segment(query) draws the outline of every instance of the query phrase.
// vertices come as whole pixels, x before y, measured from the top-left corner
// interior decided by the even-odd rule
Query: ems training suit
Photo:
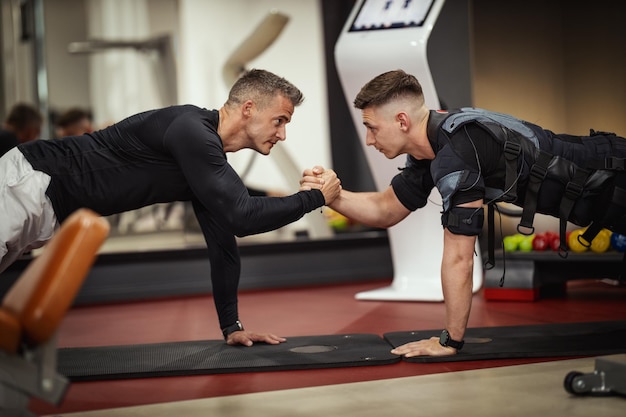
[[[623,163],[626,156],[626,139],[609,133],[595,132],[586,137],[557,134],[511,116],[473,108],[464,108],[449,112],[431,111],[428,124],[428,138],[436,155],[434,160],[418,160],[409,155],[403,171],[393,178],[391,184],[396,195],[406,208],[413,211],[425,205],[431,189],[436,186],[443,198],[442,224],[455,234],[478,235],[482,229],[484,216],[482,207],[478,209],[457,207],[461,204],[481,199],[487,204],[499,201],[507,201],[524,208],[526,227],[532,228],[532,218],[535,212],[555,216],[582,226],[601,219],[614,195],[616,170],[607,168],[606,161],[613,160]],[[625,208],[617,222],[605,226],[624,234],[626,230]]]
[[[40,140],[21,145],[18,148],[35,170],[46,172],[52,178],[46,192],[52,203],[57,218],[60,223],[79,207],[87,207],[105,216],[139,208],[150,204],[177,201],[191,201],[206,241],[211,267],[212,289],[221,328],[231,326],[238,321],[237,290],[240,273],[240,257],[235,237],[270,231],[296,221],[308,212],[324,205],[324,197],[320,190],[304,191],[281,198],[251,197],[242,181],[227,161],[221,139],[217,133],[219,114],[217,110],[208,110],[189,105],[182,105],[140,113],[102,130],[90,134],[54,140]]]

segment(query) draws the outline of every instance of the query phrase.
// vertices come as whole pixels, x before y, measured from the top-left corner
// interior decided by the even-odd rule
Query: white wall
[[[546,2],[542,0],[528,0],[511,4],[497,0],[481,0],[473,2],[473,85],[475,106],[512,114],[559,133],[586,135],[590,128],[626,134],[626,119],[623,115],[626,107],[626,56],[625,49],[626,33],[622,24],[626,3],[609,0],[598,0],[591,4],[572,2],[565,0]],[[558,218],[537,214],[534,224],[538,232],[558,229]],[[513,233],[519,219],[503,217],[504,233]],[[570,224],[569,229],[578,227]]]
[[[287,127],[287,140],[279,145],[286,147],[300,170],[318,164],[330,166],[329,130],[324,59],[321,7],[318,0],[179,0],[179,26],[180,30],[178,55],[179,97],[181,102],[194,104],[208,108],[218,108],[226,101],[228,90],[222,78],[222,66],[230,54],[253,30],[262,20],[270,10],[274,9],[291,17],[289,22],[274,44],[250,64],[248,68],[263,68],[284,77],[302,90],[305,96],[305,102],[296,109],[292,121]],[[266,157],[257,155],[247,180],[248,185],[266,188],[278,188],[288,191],[298,190],[298,183],[287,183],[270,155]],[[252,155],[248,150],[228,155],[230,163],[240,172],[245,168]]]

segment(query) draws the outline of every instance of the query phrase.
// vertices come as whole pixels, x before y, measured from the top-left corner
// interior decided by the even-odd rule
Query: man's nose
[[[279,140],[284,141],[286,138],[286,128],[284,127],[280,127],[277,131],[276,136]]]

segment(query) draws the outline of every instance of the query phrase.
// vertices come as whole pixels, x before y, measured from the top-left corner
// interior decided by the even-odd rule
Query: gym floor
[[[569,358],[520,359],[420,364],[401,362],[392,365],[295,371],[258,372],[182,377],[167,377],[72,383],[59,408],[33,399],[30,410],[40,415],[50,415],[211,398],[245,398],[245,394],[271,392],[309,387],[319,387],[366,381],[403,381],[402,377],[411,377],[537,363],[545,363]],[[285,337],[294,336],[357,333],[383,334],[391,331],[441,329],[444,318],[444,304],[435,302],[394,302],[360,301],[353,298],[356,293],[389,285],[388,280],[360,283],[240,292],[240,317],[248,329],[260,332],[271,332]],[[59,347],[149,343],[190,340],[221,339],[211,296],[195,296],[130,303],[122,303],[76,307],[70,311],[61,328],[58,341]],[[626,319],[626,288],[595,280],[568,281],[566,295],[556,298],[543,298],[534,302],[502,301],[486,301],[480,290],[474,297],[469,327],[503,326],[568,322],[584,322]],[[353,403],[354,410],[368,408],[366,403]],[[522,400],[515,406],[522,410],[531,405]],[[175,413],[176,407],[171,405],[167,415]],[[153,415],[147,410],[137,415]],[[444,383],[441,394],[447,395]]]

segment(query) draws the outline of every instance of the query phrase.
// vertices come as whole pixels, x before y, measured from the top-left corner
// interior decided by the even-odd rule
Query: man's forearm
[[[358,193],[342,190],[339,197],[334,200],[329,206],[331,208],[349,218],[363,224],[379,227],[379,223],[378,206],[373,202],[376,197],[376,193]]]
[[[475,237],[453,235],[446,229],[444,240],[444,254],[442,262],[442,285],[446,309],[446,328],[453,340],[462,340],[464,336],[471,309],[473,278],[473,253],[475,242]]]
[[[384,192],[353,192],[342,190],[339,196],[328,207],[359,223],[374,227],[383,228],[387,228],[396,224],[407,216],[410,212],[399,203],[393,194],[393,190],[389,189]]]

